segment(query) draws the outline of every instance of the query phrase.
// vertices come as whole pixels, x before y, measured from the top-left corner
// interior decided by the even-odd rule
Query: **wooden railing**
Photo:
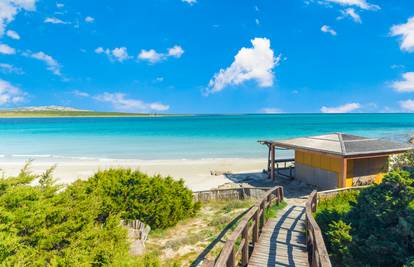
[[[324,199],[332,198],[339,194],[339,193],[344,192],[356,190],[360,190],[371,186],[373,185],[366,185],[362,186],[359,186],[343,188],[336,189],[323,191],[319,191],[317,194],[317,198],[318,202],[321,200],[326,200]]]
[[[282,187],[276,186],[266,192],[260,200],[252,207],[249,210],[240,220],[237,226],[225,243],[217,259],[213,262],[206,262],[201,266],[230,267],[239,266],[239,262],[244,267],[248,264],[251,254],[256,243],[258,242],[262,229],[266,222],[265,211],[274,203],[278,204],[283,201],[284,195]]]
[[[199,191],[193,192],[194,200],[197,201],[205,202],[213,200],[237,200],[235,199],[242,200],[248,198],[255,198],[259,199],[272,187],[238,187],[236,188],[228,188]]]
[[[311,267],[331,267],[331,263],[329,257],[322,234],[321,230],[319,226],[314,219],[313,214],[316,210],[317,205],[318,201],[318,194],[315,189],[310,195],[306,203],[306,233],[307,243],[309,262]]]

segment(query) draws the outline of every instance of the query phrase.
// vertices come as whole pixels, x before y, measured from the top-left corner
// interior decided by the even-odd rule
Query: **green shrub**
[[[60,187],[53,185],[52,168],[39,176],[31,174],[28,163],[16,177],[0,179],[0,266],[128,266],[159,267],[160,263],[157,255],[149,254],[142,257],[130,257],[126,231],[120,224],[121,218],[132,219],[139,219],[149,224],[154,228],[163,228],[176,224],[179,220],[193,215],[201,205],[193,202],[192,193],[184,185],[182,181],[174,181],[171,177],[163,178],[159,176],[151,177],[136,171],[122,169],[99,172],[87,181],[76,181],[62,191]],[[32,182],[38,178],[38,185]]]
[[[335,197],[328,199],[320,201],[316,212],[315,217],[319,226],[323,229],[329,229],[329,224],[335,221],[338,221],[344,218],[350,210],[353,202],[354,204],[359,193],[358,189],[353,191],[347,191],[339,192]],[[329,241],[328,242],[327,246],[330,246]]]
[[[336,264],[343,266],[345,262],[345,260],[352,256],[350,253],[349,248],[352,241],[352,236],[350,235],[351,227],[349,224],[347,224],[341,220],[337,221],[330,223],[326,232],[326,235],[329,241],[329,245],[328,249],[333,252],[331,256]]]
[[[120,213],[122,218],[129,220],[133,220],[138,219],[151,226],[152,229],[165,228],[176,225],[179,221],[192,216],[200,209],[200,202],[194,202],[192,191],[186,188],[182,180],[177,181],[170,177],[162,177],[158,175],[151,177],[138,171],[127,169],[110,169],[105,171],[101,171],[97,173],[86,182],[86,187],[97,195],[102,198],[103,204],[101,208],[101,219],[104,219],[112,213]]]
[[[317,221],[320,225],[326,241],[328,249],[336,266],[410,266],[414,252],[414,180],[408,172],[398,170],[388,173],[381,184],[369,187],[361,191],[356,197],[339,195],[333,199],[322,202],[316,214]]]

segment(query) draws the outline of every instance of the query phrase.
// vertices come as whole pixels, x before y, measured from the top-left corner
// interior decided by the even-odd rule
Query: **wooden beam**
[[[347,165],[348,161],[347,158],[343,158],[342,165],[342,178],[341,182],[342,184],[342,188],[345,188],[346,187],[347,171]]]
[[[271,167],[270,168],[271,164],[271,146],[270,144],[266,146],[268,146],[268,159],[267,168],[268,180],[270,177],[270,173],[271,169],[270,171]]]
[[[273,181],[275,180],[275,146],[271,145],[271,176],[270,176]]]

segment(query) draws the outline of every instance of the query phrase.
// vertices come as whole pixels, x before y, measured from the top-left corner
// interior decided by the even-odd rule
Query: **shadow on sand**
[[[243,184],[247,186],[260,187],[264,187],[283,186],[284,192],[286,198],[306,198],[311,192],[314,187],[297,180],[283,176],[277,176],[274,182],[267,178],[267,174],[262,172],[251,172],[247,173],[225,174],[226,178],[237,184]]]

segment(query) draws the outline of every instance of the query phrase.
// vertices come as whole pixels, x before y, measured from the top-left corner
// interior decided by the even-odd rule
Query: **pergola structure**
[[[260,143],[268,146],[268,174],[270,179],[275,180],[275,165],[277,163],[275,150],[279,148],[284,149],[292,149],[295,153],[295,177],[308,183],[328,189],[345,187],[372,182],[380,182],[382,179],[382,174],[388,171],[388,159],[389,155],[401,153],[414,149],[414,146],[410,144],[399,143],[380,139],[374,139],[342,133],[330,134],[315,136],[295,138],[283,140],[261,140]]]

